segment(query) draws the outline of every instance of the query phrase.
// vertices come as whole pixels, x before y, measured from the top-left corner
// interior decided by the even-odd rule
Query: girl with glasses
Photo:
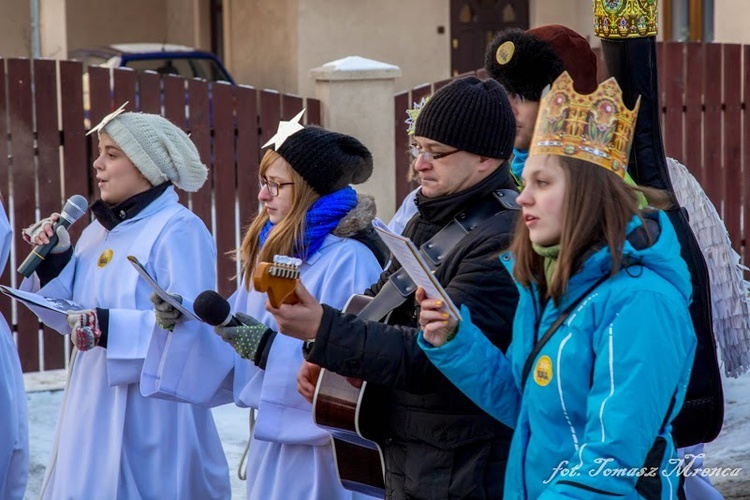
[[[373,161],[370,152],[355,138],[313,126],[299,127],[292,135],[284,134],[282,125],[259,165],[261,211],[246,230],[240,249],[241,271],[238,290],[229,299],[233,313],[244,325],[220,327],[193,337],[183,335],[186,323],[163,304],[156,306],[157,314],[174,333],[165,332],[165,341],[154,344],[144,371],[156,377],[151,392],[213,405],[234,401],[237,405],[254,409],[257,413],[250,442],[247,463],[247,499],[290,498],[348,499],[357,496],[343,488],[337,476],[329,434],[314,424],[311,404],[297,392],[296,376],[302,362],[302,342],[277,334],[278,327],[272,316],[265,311],[267,295],[254,289],[252,276],[258,263],[273,261],[275,254],[299,258],[300,280],[323,302],[342,307],[352,294],[363,291],[378,279],[385,256],[370,225],[375,213],[374,201],[371,197],[359,195],[349,185],[366,181],[372,173]],[[190,384],[185,384],[180,374],[187,371],[201,374]],[[187,357],[183,353],[194,349],[199,355]]]

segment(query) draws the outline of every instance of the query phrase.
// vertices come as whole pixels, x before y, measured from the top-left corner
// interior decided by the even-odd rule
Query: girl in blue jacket
[[[639,210],[636,192],[622,181],[637,110],[630,111],[622,104],[620,90],[613,78],[603,83],[595,93],[585,96],[575,93],[568,73],[563,73],[542,102],[530,154],[523,173],[524,190],[518,198],[522,213],[510,251],[499,256],[518,284],[520,300],[514,322],[514,338],[506,354],[495,348],[471,322],[470,311],[462,306],[460,323],[449,319],[441,302],[421,296],[423,335],[419,343],[432,362],[479,406],[515,430],[506,473],[505,498],[676,498],[683,465],[678,459],[671,433],[671,422],[681,408],[689,378],[696,342],[688,310],[692,283],[673,228],[664,212]],[[658,193],[648,192],[648,200],[658,199]]]

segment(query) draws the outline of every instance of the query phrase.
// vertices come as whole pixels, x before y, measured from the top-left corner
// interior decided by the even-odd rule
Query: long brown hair
[[[601,244],[610,247],[612,260],[611,275],[615,275],[620,270],[627,226],[633,216],[642,214],[638,206],[637,191],[643,192],[652,207],[667,208],[671,200],[665,192],[650,188],[630,186],[617,176],[602,167],[583,160],[562,156],[555,156],[564,172],[566,185],[561,236],[559,242],[560,250],[555,269],[548,283],[544,271],[544,258],[534,251],[527,226],[521,221],[517,222],[511,250],[515,258],[513,274],[522,285],[528,287],[532,283],[536,283],[543,297],[551,297],[557,305],[561,297],[566,293],[569,280],[577,271],[588,251]]]
[[[259,176],[263,177],[268,169],[276,160],[281,158],[291,178],[293,194],[292,206],[289,213],[275,225],[268,235],[265,243],[261,248],[259,235],[269,219],[268,213],[264,205],[246,231],[240,249],[241,275],[244,279],[246,289],[250,290],[252,275],[258,262],[271,262],[274,255],[297,255],[304,259],[302,244],[305,230],[305,219],[308,209],[320,196],[280,155],[269,149],[262,158],[259,168]]]

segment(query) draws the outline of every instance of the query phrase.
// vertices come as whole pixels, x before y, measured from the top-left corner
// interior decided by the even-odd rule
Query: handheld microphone
[[[45,258],[52,248],[56,246],[58,242],[58,238],[56,230],[61,226],[67,229],[83,215],[88,210],[88,201],[82,195],[73,195],[67,201],[61,211],[60,217],[55,223],[52,228],[53,234],[50,238],[50,242],[43,245],[37,245],[18,268],[17,271],[25,277],[30,277],[38,266]]]
[[[201,320],[210,325],[215,326],[241,326],[244,324],[231,314],[231,308],[229,302],[216,292],[212,290],[206,290],[199,294],[196,298],[193,304],[193,309],[195,313]]]

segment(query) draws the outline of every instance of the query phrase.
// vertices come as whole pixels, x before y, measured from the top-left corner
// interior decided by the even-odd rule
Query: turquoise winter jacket
[[[653,214],[660,228],[656,241],[646,248],[637,249],[627,240],[623,252],[628,265],[582,300],[538,354],[521,394],[521,379],[524,363],[536,342],[564,310],[611,270],[611,254],[606,247],[589,256],[580,272],[571,278],[568,291],[557,308],[550,300],[542,307],[535,288],[518,287],[521,295],[514,322],[513,340],[505,356],[471,323],[469,310],[462,308],[463,320],[454,339],[440,348],[432,347],[420,334],[419,343],[429,358],[449,379],[483,409],[507,425],[515,429],[506,471],[505,498],[676,498],[681,468],[670,432],[671,422],[683,404],[697,342],[688,310],[691,291],[690,277],[673,227],[663,212]],[[513,258],[507,252],[500,257],[511,272]],[[628,225],[628,235],[643,223],[636,217]]]

